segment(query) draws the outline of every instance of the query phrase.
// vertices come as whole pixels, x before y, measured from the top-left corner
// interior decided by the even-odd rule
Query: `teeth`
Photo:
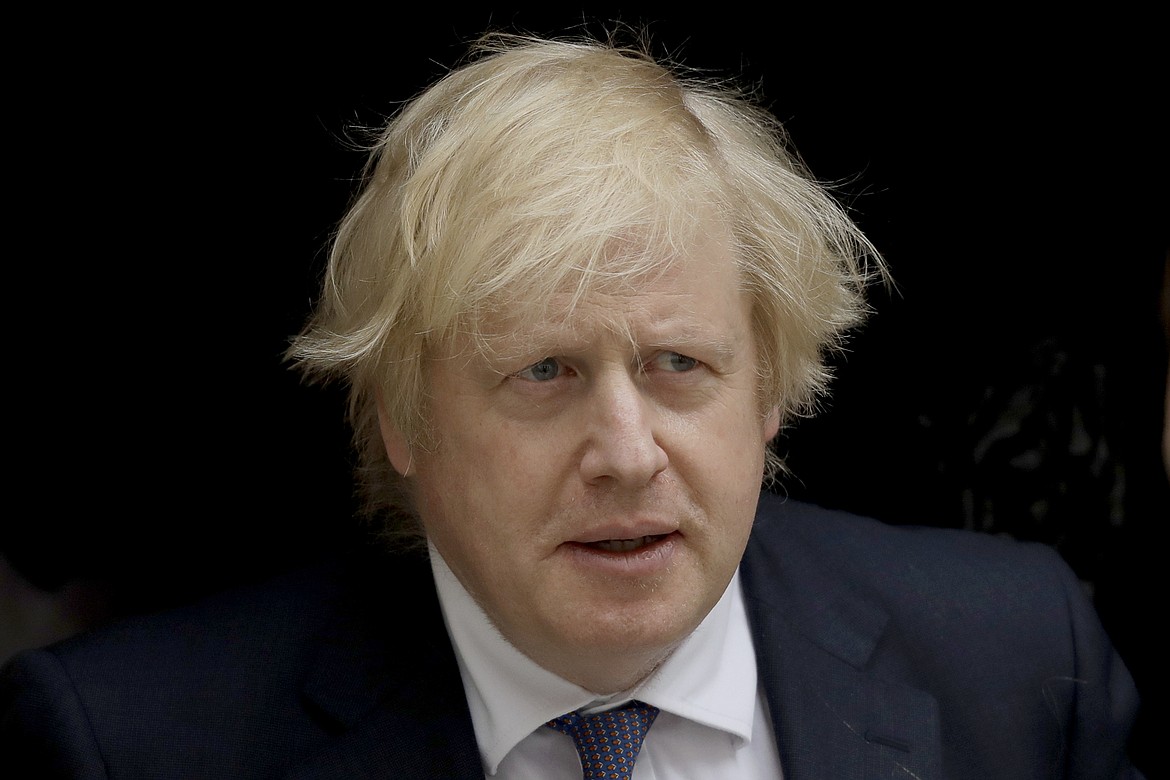
[[[652,542],[659,537],[650,535],[631,539],[622,539],[606,540],[593,543],[593,546],[606,551],[619,552],[626,552],[635,550]]]

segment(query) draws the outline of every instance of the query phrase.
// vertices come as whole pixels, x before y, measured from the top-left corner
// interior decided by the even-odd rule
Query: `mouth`
[[[596,550],[617,553],[624,553],[636,551],[653,544],[670,534],[656,534],[627,539],[609,539],[586,543],[583,545]]]
[[[664,576],[677,556],[683,554],[682,535],[678,530],[627,537],[615,529],[606,534],[564,543],[560,548],[567,553],[572,564],[587,576],[609,578],[616,588],[622,583],[628,584],[633,579]]]

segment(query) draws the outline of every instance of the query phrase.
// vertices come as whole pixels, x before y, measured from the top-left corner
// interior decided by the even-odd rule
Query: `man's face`
[[[430,541],[501,632],[515,646],[541,665],[597,693],[619,690],[639,681],[694,629],[722,595],[741,558],[754,517],[762,475],[764,445],[778,430],[775,415],[761,414],[749,308],[728,251],[713,240],[653,277],[587,296],[570,317],[523,318],[490,332],[490,355],[458,347],[428,363],[429,412],[438,443],[430,452],[406,452],[393,431],[384,428],[392,461],[413,480],[416,502]]]

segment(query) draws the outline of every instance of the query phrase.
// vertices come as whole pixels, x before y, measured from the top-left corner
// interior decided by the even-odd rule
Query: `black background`
[[[1068,474],[1059,448],[1039,448],[1051,481],[994,493],[1007,503],[1034,489],[1073,492],[1043,524],[996,522],[983,529],[1055,544],[1094,590],[1103,617],[1149,701],[1164,700],[1149,623],[1165,560],[1155,531],[1170,515],[1159,449],[1167,355],[1157,301],[1167,252],[1166,68],[1151,19],[1136,17],[843,18],[845,11],[804,19],[792,13],[635,12],[594,7],[584,13],[417,11],[347,19],[339,12],[280,18],[70,19],[67,27],[42,20],[24,29],[30,54],[15,71],[8,156],[19,200],[10,213],[10,417],[19,465],[12,482],[23,508],[3,522],[4,554],[46,589],[79,577],[111,584],[120,613],[159,608],[305,562],[358,536],[341,391],[304,386],[280,357],[314,300],[330,231],[348,203],[363,157],[343,141],[351,124],[375,124],[454,64],[468,41],[488,27],[554,33],[585,20],[595,33],[614,17],[650,31],[656,52],[759,88],[762,101],[783,121],[814,176],[829,182],[889,262],[898,290],[874,290],[875,316],[838,359],[836,390],[819,417],[793,426],[779,441],[793,472],[781,489],[792,495],[902,523],[970,526],[964,498],[985,474],[970,469],[987,400],[1031,385],[1030,414],[1041,419],[1084,406],[1107,447],[1105,468]],[[1064,371],[1037,370],[1037,356],[1056,353]]]

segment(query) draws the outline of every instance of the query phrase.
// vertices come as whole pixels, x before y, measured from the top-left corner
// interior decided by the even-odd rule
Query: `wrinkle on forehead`
[[[646,319],[649,310],[638,294],[635,285],[629,285],[630,289],[622,293],[595,290],[579,297],[569,293],[557,295],[548,301],[518,308],[515,312],[484,322],[473,344],[469,345],[476,354],[491,361],[506,361],[530,354],[532,350],[538,348],[551,354],[565,354],[579,351],[587,345],[603,341],[619,341],[636,348],[638,339],[633,322]]]
[[[636,345],[638,334],[632,330],[633,324],[653,317],[644,304],[647,289],[659,294],[679,274],[695,263],[729,263],[739,273],[726,229],[718,222],[706,221],[707,231],[697,226],[690,247],[665,249],[630,240],[614,240],[605,262],[574,270],[551,292],[538,282],[492,296],[464,314],[448,354],[471,353],[490,358],[502,358],[536,339],[568,344],[589,342],[602,337],[617,337]]]
[[[601,280],[582,294],[576,290],[557,293],[544,300],[519,302],[480,321],[479,326],[462,341],[461,348],[490,361],[506,361],[540,351],[552,354],[573,354],[601,342],[626,344],[634,353],[663,339],[672,342],[710,341],[710,326],[699,315],[688,310],[693,297],[684,290],[674,295],[662,288],[669,288],[669,278],[678,274],[685,263],[711,261],[705,259],[675,261],[638,275]],[[712,344],[719,352],[731,351],[732,345]]]

